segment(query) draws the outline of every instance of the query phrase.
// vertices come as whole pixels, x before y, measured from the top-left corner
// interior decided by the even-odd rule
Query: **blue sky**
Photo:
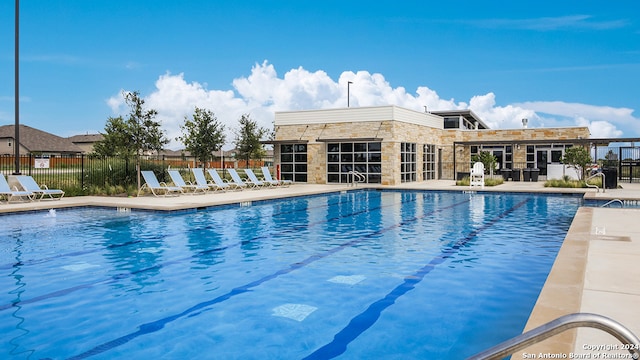
[[[186,1],[22,0],[20,6],[20,107],[21,123],[63,136],[103,131],[107,118],[128,113],[122,102],[121,91],[139,91],[150,108],[157,109],[168,139],[181,135],[179,127],[195,106],[211,109],[228,130],[228,148],[239,116],[247,112],[267,128],[272,124],[274,111],[346,107],[346,81],[352,81],[350,106],[396,105],[419,110],[473,109],[492,128],[518,128],[523,117],[529,118],[529,127],[589,125],[593,137],[640,137],[640,4],[635,1],[567,1],[503,2],[449,1],[236,1],[194,0]],[[0,2],[0,125],[14,124],[14,0]],[[181,147],[173,140],[171,148]]]

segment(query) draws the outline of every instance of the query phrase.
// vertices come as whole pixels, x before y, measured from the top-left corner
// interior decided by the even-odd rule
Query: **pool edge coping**
[[[525,332],[568,314],[580,312],[585,282],[586,271],[594,208],[590,207],[579,207],[547,278],[527,322],[523,332]],[[548,354],[569,354],[573,352],[577,336],[577,329],[571,329],[519,351],[513,354],[512,359],[531,359],[530,355]]]

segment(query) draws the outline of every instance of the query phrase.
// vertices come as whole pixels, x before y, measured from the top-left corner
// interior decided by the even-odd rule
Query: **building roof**
[[[93,134],[75,135],[67,138],[72,142],[75,143],[95,143],[103,140],[104,136],[103,135],[98,133],[99,134]]]
[[[457,117],[461,116],[471,124],[478,123],[478,129],[489,129],[489,127],[484,123],[480,117],[475,114],[472,110],[444,110],[442,111],[430,111],[430,113],[443,117]]]
[[[19,134],[20,144],[30,152],[78,153],[82,153],[81,149],[67,138],[63,138],[25,125],[20,125]],[[7,125],[3,126],[0,126],[0,138],[10,138],[15,140],[15,125]]]

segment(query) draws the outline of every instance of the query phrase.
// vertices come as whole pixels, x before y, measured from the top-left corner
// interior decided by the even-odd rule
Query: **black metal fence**
[[[63,189],[70,195],[84,195],[102,193],[111,187],[130,188],[137,188],[137,181],[136,160],[132,158],[108,157],[99,157],[80,154],[76,156],[52,157],[41,157],[33,155],[25,155],[20,157],[20,174],[32,176],[40,184],[44,184],[51,188]],[[140,166],[142,170],[153,170],[160,181],[168,181],[169,177],[166,171],[169,167],[179,169],[187,169],[197,166],[202,166],[192,157],[172,157],[162,156],[141,158]],[[11,156],[0,156],[0,172],[6,177],[16,172],[15,158]],[[209,168],[217,168],[247,166],[246,162],[233,159],[219,159],[205,164]],[[253,161],[249,165],[253,167],[264,166],[270,162],[266,159]]]
[[[93,188],[104,188],[110,186],[137,186],[137,176],[135,159],[130,159],[111,157],[94,157],[83,155],[68,157],[59,157],[43,158],[32,155],[20,156],[20,174],[32,176],[40,184],[45,184],[51,188],[59,188],[76,195],[90,194]],[[15,157],[11,156],[1,156],[0,161],[0,171],[6,176],[16,173]],[[144,160],[141,164],[142,169],[166,168],[166,160],[162,158],[155,160]]]

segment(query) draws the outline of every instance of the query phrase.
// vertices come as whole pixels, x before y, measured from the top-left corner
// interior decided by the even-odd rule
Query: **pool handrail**
[[[352,170],[347,173],[352,176],[351,177],[352,180],[350,185],[356,187],[357,185],[357,183],[363,183],[367,180],[366,179],[365,175],[355,170]]]
[[[595,188],[594,187],[598,190],[596,191],[599,192],[599,187],[596,185],[588,184],[587,181],[598,176],[601,176],[602,178],[602,183],[603,193],[604,193],[606,188],[605,183],[606,175],[602,172],[598,172],[585,179],[585,183],[587,187],[591,188]]]
[[[622,200],[618,199],[614,199],[610,200],[601,206],[602,207],[607,207],[613,203],[620,203],[621,207],[624,207],[624,202]]]
[[[467,360],[486,360],[501,359],[527,347],[531,346],[564,331],[579,327],[589,327],[602,330],[613,336],[621,342],[629,352],[634,359],[640,358],[640,339],[627,328],[618,322],[607,317],[601,315],[589,313],[573,313],[558,318],[488,349],[472,356],[467,358]]]

